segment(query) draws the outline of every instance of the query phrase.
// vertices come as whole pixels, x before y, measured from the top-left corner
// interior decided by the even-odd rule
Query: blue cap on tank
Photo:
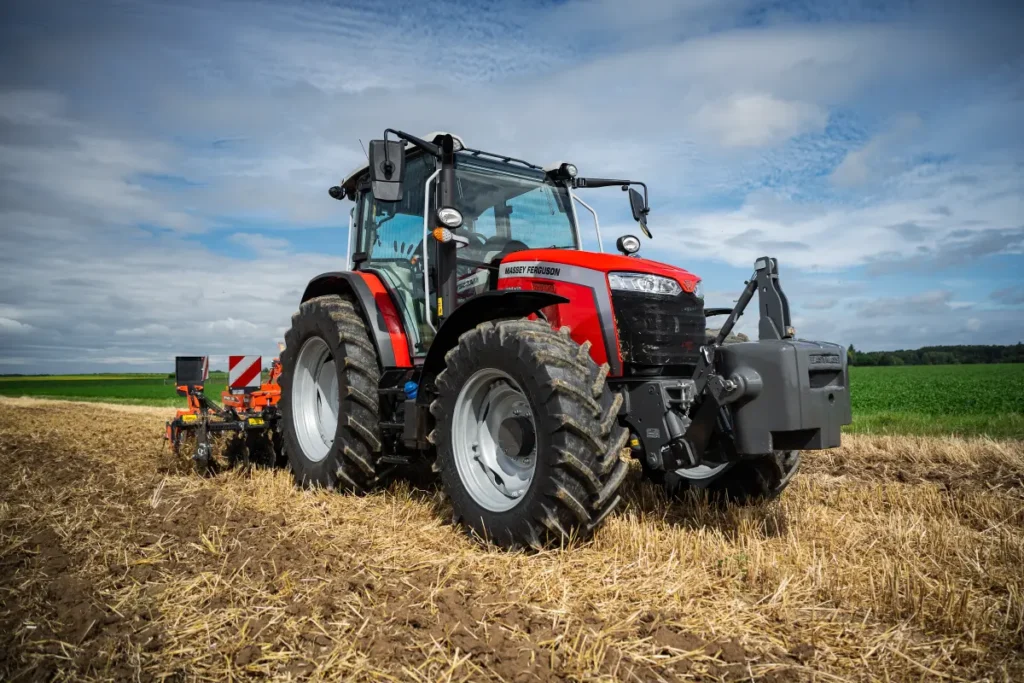
[[[409,381],[404,384],[404,389],[407,399],[414,399],[417,397],[418,389],[418,384],[413,381]]]

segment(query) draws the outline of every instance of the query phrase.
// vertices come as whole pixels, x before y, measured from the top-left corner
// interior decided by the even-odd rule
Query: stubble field
[[[364,497],[295,490],[286,472],[233,472],[202,480],[171,459],[160,438],[167,409],[0,398],[0,680],[227,680],[257,678],[319,680],[919,680],[1024,680],[1024,447],[1022,441],[848,434],[837,451],[807,454],[801,473],[780,501],[756,507],[718,510],[696,500],[670,505],[634,471],[625,487],[626,500],[588,544],[536,554],[502,552],[477,545],[448,523],[450,512],[440,492],[401,485]]]

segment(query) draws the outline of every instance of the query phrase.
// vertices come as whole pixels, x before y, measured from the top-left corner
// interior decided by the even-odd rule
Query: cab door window
[[[377,201],[368,189],[362,196],[358,250],[366,253],[367,259],[361,268],[374,270],[388,285],[396,298],[412,355],[424,355],[434,333],[426,323],[428,312],[425,303],[422,266],[424,246],[433,249],[435,241],[431,239],[424,245],[423,234],[424,184],[434,168],[427,157],[419,156],[407,160],[402,200],[395,202]],[[429,257],[436,264],[434,253],[429,253]]]

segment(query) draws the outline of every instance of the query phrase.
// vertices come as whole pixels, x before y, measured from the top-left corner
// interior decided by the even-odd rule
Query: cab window
[[[422,272],[424,189],[426,179],[433,172],[432,159],[421,156],[407,160],[402,200],[395,202],[384,202],[376,200],[369,189],[362,194],[358,248],[368,256],[361,268],[374,270],[390,288],[396,299],[412,355],[424,355],[434,335],[425,318],[429,313],[426,306]],[[428,239],[426,247],[431,250],[429,257],[434,258],[436,240]]]

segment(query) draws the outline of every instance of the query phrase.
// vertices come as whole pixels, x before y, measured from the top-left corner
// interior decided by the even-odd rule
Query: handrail
[[[352,247],[354,239],[354,214],[358,205],[358,204],[350,209],[349,216],[347,248],[345,264],[347,270],[351,270],[352,266],[351,259]]]
[[[423,246],[423,270],[425,305],[425,320],[428,326],[436,333],[437,329],[430,320],[430,316],[432,308],[430,299],[429,280],[428,238],[430,235],[429,223],[431,218],[430,205],[430,185],[440,172],[440,167],[436,171],[427,178],[424,188],[425,199],[424,210],[424,222],[422,242]]]
[[[525,166],[528,168],[538,170],[542,170],[541,167],[526,161],[512,157],[470,148],[464,148],[463,151],[477,157],[488,157],[500,160],[506,163],[514,162]]]
[[[578,202],[592,214],[594,220],[597,239],[599,248],[599,252],[603,253],[603,245],[597,212],[589,205],[573,193],[570,191],[571,198],[577,202]]]
[[[565,184],[570,197],[569,206],[574,226],[576,243],[578,249],[582,249],[582,237],[580,231],[579,221],[574,202],[572,201],[573,195],[572,190],[571,181],[566,181]]]

